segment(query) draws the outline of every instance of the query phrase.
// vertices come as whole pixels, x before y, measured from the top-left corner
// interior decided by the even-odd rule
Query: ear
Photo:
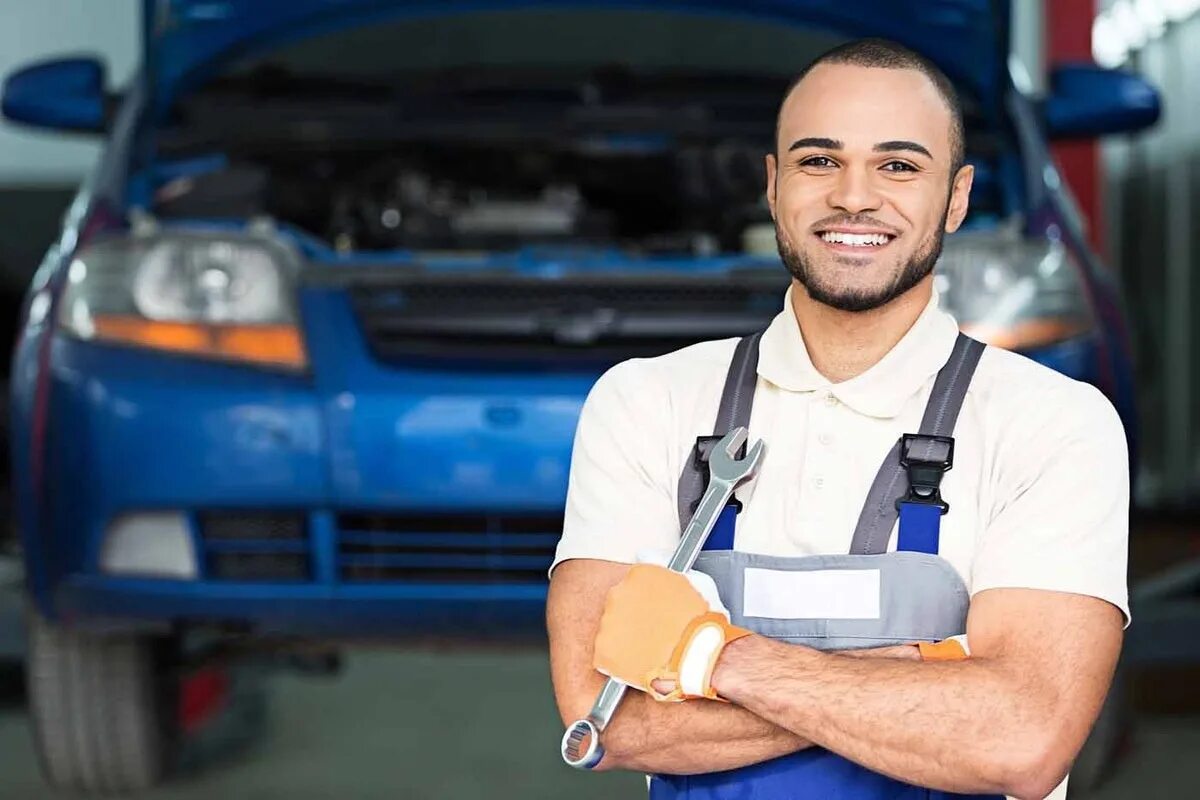
[[[766,178],[766,197],[769,207],[772,219],[775,219],[777,166],[774,154],[769,153],[765,156]]]
[[[953,233],[960,227],[966,215],[968,208],[970,191],[973,181],[974,167],[968,164],[961,167],[954,178],[946,218],[945,233]]]

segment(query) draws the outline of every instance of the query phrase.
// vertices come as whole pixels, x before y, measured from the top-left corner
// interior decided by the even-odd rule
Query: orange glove
[[[962,660],[970,657],[970,652],[967,640],[967,636],[963,634],[936,642],[920,642],[916,643],[923,661]]]
[[[600,672],[650,694],[659,700],[675,701],[700,697],[719,699],[711,685],[712,671],[725,644],[752,632],[729,624],[728,612],[718,606],[716,611],[685,575],[652,564],[637,564],[608,594],[594,647],[594,666]],[[666,696],[653,689],[654,680],[675,681],[675,688]]]

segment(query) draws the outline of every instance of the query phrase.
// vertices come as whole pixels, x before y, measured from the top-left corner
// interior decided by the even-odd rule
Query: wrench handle
[[[736,486],[731,482],[712,476],[709,485],[685,530],[677,547],[667,565],[667,569],[677,572],[684,573],[691,569],[734,491]]]
[[[612,716],[626,693],[627,685],[610,677],[604,685],[587,717],[572,724],[565,732],[560,747],[563,760],[572,767],[589,770],[598,765],[604,754],[601,736]],[[682,573],[691,568],[734,490],[733,483],[713,477],[695,514],[686,529],[667,566],[670,570]]]
[[[687,526],[667,566],[670,571],[684,573],[691,569],[739,482],[749,476],[757,467],[762,451],[762,442],[752,447],[746,463],[748,467],[735,478],[720,478],[711,467],[709,484],[695,512]],[[568,765],[578,769],[590,770],[599,764],[605,752],[600,738],[628,689],[625,683],[610,677],[604,685],[587,717],[573,723],[565,732],[560,745],[561,756]],[[745,428],[737,428],[722,439],[728,455],[745,440],[746,432]]]

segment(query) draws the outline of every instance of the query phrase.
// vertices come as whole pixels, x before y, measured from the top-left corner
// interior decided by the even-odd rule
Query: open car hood
[[[432,16],[529,8],[551,9],[596,8],[607,4],[588,0],[143,0],[144,56],[157,107],[164,110],[178,94],[232,56],[247,54],[280,41],[406,15]],[[1009,45],[1009,0],[741,0],[624,0],[619,7],[749,17],[778,24],[817,28],[846,37],[882,36],[904,43],[935,61],[984,108],[996,108],[1001,100]]]

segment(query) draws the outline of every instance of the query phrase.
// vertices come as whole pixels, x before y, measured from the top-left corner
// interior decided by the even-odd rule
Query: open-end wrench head
[[[736,427],[724,436],[711,451],[708,464],[711,476],[733,483],[737,483],[753,474],[760,464],[764,453],[764,445],[761,439],[750,448],[745,457],[738,459],[735,455],[749,437],[746,427]]]

